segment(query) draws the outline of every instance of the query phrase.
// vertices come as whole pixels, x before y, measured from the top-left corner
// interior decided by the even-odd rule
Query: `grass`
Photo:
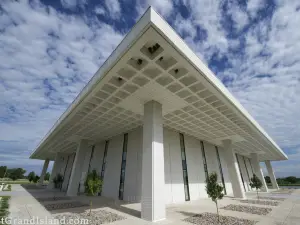
[[[7,188],[2,190],[3,191],[11,191],[11,183],[10,185],[9,183]]]
[[[1,222],[3,217],[3,220],[7,217],[9,213],[8,209],[9,207],[9,202],[10,196],[0,196],[1,200],[0,201],[0,224],[3,225],[7,224],[3,221],[4,223]]]
[[[30,180],[25,179],[22,179],[18,180],[14,180],[16,181],[8,180],[0,180],[0,183],[11,184],[33,184],[35,183],[28,181]],[[44,183],[48,183],[48,181],[44,181]]]

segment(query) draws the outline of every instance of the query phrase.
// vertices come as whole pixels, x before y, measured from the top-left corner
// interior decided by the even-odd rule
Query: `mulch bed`
[[[99,210],[95,211],[92,211],[90,215],[88,211],[81,213],[69,213],[59,214],[54,217],[59,220],[70,221],[72,220],[73,221],[79,220],[80,221],[88,220],[90,222],[81,224],[104,224],[126,219],[126,218],[115,213],[109,212],[105,210]]]
[[[266,215],[272,211],[272,209],[270,208],[261,207],[251,206],[237,205],[231,204],[221,208],[227,210],[243,212],[248,213],[260,215]]]
[[[46,204],[44,206],[48,211],[64,209],[75,208],[80,207],[84,207],[89,205],[87,204],[86,204],[76,201],[73,201],[71,202],[56,203]]]
[[[279,202],[273,201],[257,200],[253,199],[249,199],[247,200],[240,200],[241,203],[247,203],[252,204],[265,205],[274,206],[278,206],[279,204]]]
[[[283,198],[277,197],[279,198],[275,197],[259,197],[259,199],[272,200],[279,201],[283,201],[287,198]]]
[[[70,199],[72,198],[65,196],[60,196],[56,197],[54,196],[52,197],[44,197],[38,198],[36,199],[40,202],[53,201],[71,200]]]
[[[220,223],[218,220],[218,215],[213,213],[202,213],[200,214],[196,214],[185,219],[183,221],[199,225],[218,225],[222,224],[223,225],[253,225],[258,222],[257,221],[249,220],[235,217],[229,216],[224,216],[220,215]]]

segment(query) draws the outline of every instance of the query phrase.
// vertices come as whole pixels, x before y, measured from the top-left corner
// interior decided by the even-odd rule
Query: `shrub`
[[[260,189],[262,187],[262,183],[260,179],[254,174],[253,175],[253,176],[250,180],[250,184],[251,188],[255,188],[257,193],[257,197],[259,200],[258,189]]]
[[[93,196],[94,196],[101,191],[102,187],[102,181],[100,177],[96,171],[97,170],[94,170],[90,173],[88,173],[85,183],[85,191],[88,195]],[[92,202],[92,200],[90,200],[90,213],[88,214],[91,214]]]
[[[218,185],[217,178],[218,178],[216,173],[214,172],[209,174],[206,180],[206,190],[208,195],[216,205],[218,217],[218,221],[220,222],[219,212],[218,207],[218,199],[222,199],[224,195],[223,192],[222,194],[224,188],[219,183]]]

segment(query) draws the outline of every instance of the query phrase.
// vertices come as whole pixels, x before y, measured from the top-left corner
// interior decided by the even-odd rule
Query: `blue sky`
[[[171,25],[204,62],[214,71],[217,76],[289,156],[289,161],[273,163],[277,176],[294,175],[300,176],[300,29],[300,0],[173,0],[140,0],[46,0],[42,1],[32,0],[13,1],[9,0],[1,0],[0,5],[0,164],[11,167],[23,167],[29,171],[34,170],[40,173],[42,161],[28,159],[31,152],[63,112],[130,29],[148,6],[152,5]]]

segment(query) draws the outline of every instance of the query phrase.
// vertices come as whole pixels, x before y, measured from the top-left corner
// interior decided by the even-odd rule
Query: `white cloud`
[[[110,17],[114,19],[115,19],[119,18],[121,14],[120,15],[121,11],[121,7],[120,4],[118,0],[105,0],[105,4],[108,10],[109,14]]]
[[[151,6],[160,14],[165,17],[167,17],[172,13],[173,7],[173,1],[171,0],[141,0],[137,2],[136,9],[138,12],[138,17],[142,15],[149,6]]]
[[[87,4],[87,0],[60,0],[63,7],[66,8],[73,9],[77,7],[81,7],[86,4]]]
[[[248,0],[247,5],[247,9],[250,14],[252,17],[256,16],[258,10],[259,10],[265,6],[266,2],[266,0]]]
[[[95,7],[95,10],[94,10],[97,15],[105,15],[105,10],[100,6]]]
[[[0,154],[6,154],[14,151],[15,142],[26,152],[26,156],[20,158],[28,158],[29,154],[71,102],[115,47],[122,40],[122,35],[109,25],[100,22],[95,18],[91,18],[88,22],[79,17],[60,13],[52,8],[47,7],[37,1],[19,1],[7,1],[1,5],[4,11],[0,15],[0,28],[1,32],[0,39],[0,93],[0,118],[5,118],[0,120],[0,144],[9,141],[10,145],[0,149]]]

